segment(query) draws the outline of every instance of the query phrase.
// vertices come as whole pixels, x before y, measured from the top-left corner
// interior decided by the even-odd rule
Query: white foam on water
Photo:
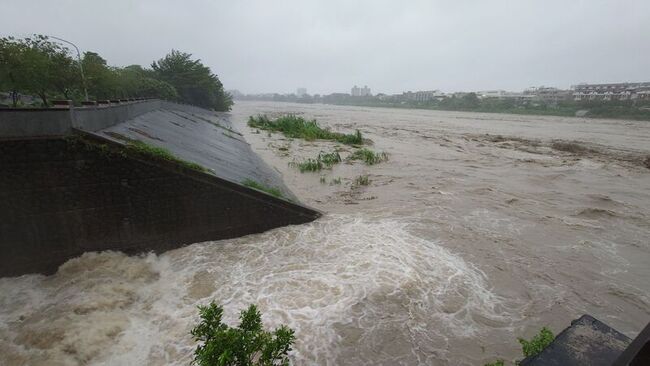
[[[325,217],[313,223],[277,229],[266,233],[237,239],[196,244],[160,255],[130,257],[116,252],[88,253],[63,265],[57,274],[47,277],[37,275],[0,279],[0,350],[11,362],[35,365],[188,365],[195,347],[188,333],[197,318],[196,306],[214,300],[224,305],[226,322],[235,326],[239,311],[251,303],[258,304],[267,328],[285,324],[295,329],[298,340],[293,354],[295,364],[341,364],[341,358],[358,364],[405,360],[429,361],[431,357],[444,357],[448,338],[469,338],[489,327],[508,327],[516,316],[502,304],[502,300],[491,291],[484,273],[440,245],[435,239],[416,236],[409,231],[408,219],[369,219],[358,216],[338,215]]]

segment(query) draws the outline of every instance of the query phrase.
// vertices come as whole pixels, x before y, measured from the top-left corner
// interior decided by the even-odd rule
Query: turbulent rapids
[[[53,277],[35,275],[0,279],[0,352],[8,365],[188,365],[195,345],[188,334],[197,318],[196,306],[214,299],[225,306],[226,322],[234,324],[238,311],[253,302],[258,305],[269,328],[284,323],[296,330],[297,342],[292,357],[295,364],[350,365],[401,364],[474,365],[498,358],[515,359],[519,354],[516,337],[529,336],[545,325],[557,331],[583,312],[591,313],[632,337],[650,317],[650,245],[650,171],[640,163],[650,152],[650,127],[649,123],[424,111],[262,103],[239,103],[232,114],[247,139],[269,164],[282,173],[287,184],[302,201],[329,213],[315,222],[231,240],[198,243],[163,254],[131,257],[115,252],[89,253],[65,263]],[[289,140],[277,134],[256,133],[244,125],[248,115],[301,113],[340,132],[358,128],[375,144],[371,148],[387,152],[390,160],[374,166],[346,162],[320,173],[300,173],[287,163],[333,149],[335,142]],[[368,187],[353,186],[352,180],[363,173],[372,181]],[[342,184],[321,184],[320,174],[329,182],[340,176]]]
[[[227,313],[232,315],[249,303],[259,304],[269,323],[285,322],[298,330],[297,361],[327,363],[342,354],[349,361],[373,357],[380,349],[384,359],[426,361],[437,341],[456,336],[470,336],[480,333],[484,319],[506,327],[512,318],[487,286],[484,274],[435,242],[411,234],[407,228],[409,220],[378,219],[370,220],[352,216],[336,215],[308,225],[290,227],[237,240],[197,244],[161,256],[129,257],[114,252],[90,253],[66,263],[54,278],[31,276],[2,281],[3,309],[13,309],[3,314],[3,355],[11,354],[16,363],[28,355],[17,344],[29,347],[29,357],[33,362],[71,364],[89,361],[111,364],[188,363],[192,345],[187,335],[197,305],[213,298],[227,304]],[[25,303],[36,304],[25,309]]]

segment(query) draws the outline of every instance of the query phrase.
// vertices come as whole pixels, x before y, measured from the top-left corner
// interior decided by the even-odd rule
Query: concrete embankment
[[[107,106],[60,110],[0,111],[0,276],[12,276],[35,272],[52,273],[64,262],[87,251],[119,250],[131,253],[165,250],[196,242],[229,238],[265,231],[275,227],[312,221],[320,215],[317,211],[298,204],[277,173],[267,167],[229,123],[229,116],[194,107],[154,100]],[[133,148],[133,141],[141,141],[152,147],[164,148],[176,158],[170,159]],[[279,198],[242,185],[243,181],[254,181],[263,186],[276,187],[286,198]]]

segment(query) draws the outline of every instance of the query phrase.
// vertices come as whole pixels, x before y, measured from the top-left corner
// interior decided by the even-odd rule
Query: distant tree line
[[[538,115],[575,116],[582,111],[586,113],[583,117],[600,118],[619,118],[650,121],[650,100],[646,99],[632,100],[586,100],[582,101],[566,100],[549,101],[539,100],[519,100],[511,98],[481,98],[475,93],[471,92],[460,95],[451,95],[443,98],[421,101],[407,99],[398,95],[394,96],[379,95],[375,96],[354,96],[344,93],[335,93],[327,95],[308,95],[298,96],[294,94],[283,95],[279,94],[251,95],[237,96],[242,100],[258,100],[301,103],[316,103],[378,107],[405,108],[494,113],[504,113]]]
[[[474,93],[468,93],[462,96],[445,98],[440,100],[424,101],[407,101],[398,104],[390,101],[380,101],[382,106],[389,104],[394,107],[417,108],[456,111],[464,111],[494,113],[503,113],[537,115],[574,116],[580,111],[586,111],[585,117],[598,118],[620,118],[640,120],[650,120],[650,100],[614,100],[610,101],[598,100],[586,101],[562,100],[554,101],[532,100],[518,100],[510,98],[480,98]]]
[[[49,106],[52,99],[71,99],[78,102],[84,99],[84,87],[87,89],[90,99],[112,99],[146,97],[152,97],[181,102],[219,111],[229,111],[233,100],[225,91],[218,77],[199,60],[193,60],[192,55],[174,50],[162,58],[152,63],[150,68],[134,65],[123,67],[109,66],[106,60],[94,52],[85,52],[81,59],[81,66],[76,58],[72,57],[68,48],[50,40],[47,36],[36,35],[32,37],[22,39],[11,37],[0,38],[0,91],[9,92],[12,98],[11,103],[13,107],[19,106],[19,95],[23,94],[38,97],[42,106]],[[86,78],[81,78],[80,65]]]

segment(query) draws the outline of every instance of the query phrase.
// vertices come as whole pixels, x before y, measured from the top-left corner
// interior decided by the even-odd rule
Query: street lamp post
[[[84,88],[85,100],[88,101],[89,99],[86,84],[86,82],[83,70],[82,61],[80,56],[80,52],[77,46],[71,42],[57,37],[51,36],[47,37],[52,38],[69,44],[73,46],[77,52],[78,60],[83,87]]]

